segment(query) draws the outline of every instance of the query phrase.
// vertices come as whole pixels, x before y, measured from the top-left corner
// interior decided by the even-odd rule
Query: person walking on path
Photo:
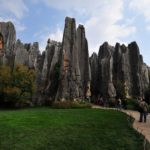
[[[146,122],[148,110],[148,105],[141,97],[141,99],[139,103],[139,109],[140,115],[139,122],[143,122],[143,118],[145,123],[146,123]]]
[[[122,108],[122,100],[119,98],[118,97],[116,105],[118,110],[121,110]]]

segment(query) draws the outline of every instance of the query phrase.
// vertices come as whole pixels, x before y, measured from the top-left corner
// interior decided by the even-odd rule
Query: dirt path
[[[123,112],[127,114],[135,119],[133,125],[134,128],[145,137],[146,140],[147,138],[147,142],[148,140],[150,144],[150,113],[147,117],[147,122],[145,123],[138,122],[139,120],[139,112],[130,110],[120,110]],[[93,105],[92,108],[108,109],[112,109],[116,110],[116,108],[110,108],[102,107],[95,105]]]

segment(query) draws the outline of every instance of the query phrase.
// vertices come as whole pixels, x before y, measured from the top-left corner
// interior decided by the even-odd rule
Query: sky
[[[150,66],[150,15],[150,0],[0,0],[0,21],[12,21],[15,25],[17,36],[23,43],[28,43],[39,42],[40,50],[43,51],[46,46],[48,38],[61,42],[63,34],[65,17],[68,16],[76,19],[76,27],[80,24],[84,25],[89,48],[89,53],[90,55],[94,52],[98,53],[99,48],[106,40],[111,45],[115,46],[116,42],[127,45],[132,41],[136,41],[139,47],[141,55],[142,53],[145,62]]]

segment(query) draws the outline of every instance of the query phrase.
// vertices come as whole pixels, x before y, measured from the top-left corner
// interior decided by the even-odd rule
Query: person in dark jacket
[[[148,104],[141,98],[140,102],[139,103],[139,107],[140,117],[139,122],[143,122],[143,118],[145,123],[146,122],[148,110]]]

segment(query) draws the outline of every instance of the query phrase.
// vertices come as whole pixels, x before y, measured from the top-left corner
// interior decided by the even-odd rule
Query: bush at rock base
[[[64,109],[75,108],[90,108],[93,106],[89,103],[84,101],[71,101],[67,100],[69,101],[66,100],[64,101],[54,101],[52,105],[52,108]]]
[[[130,98],[132,99],[127,99],[127,107],[126,105],[127,109],[132,110],[139,110],[139,106],[138,101],[137,99],[134,99]]]

